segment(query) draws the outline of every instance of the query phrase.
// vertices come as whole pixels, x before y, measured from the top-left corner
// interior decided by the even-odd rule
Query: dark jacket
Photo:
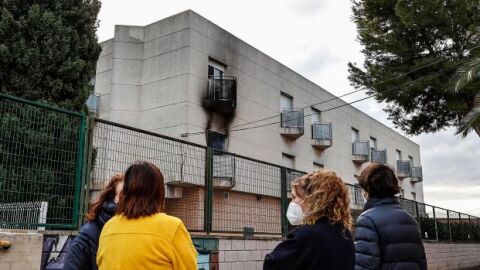
[[[318,221],[313,225],[304,225],[299,227],[290,233],[285,241],[281,242],[271,253],[266,256],[263,267],[264,270],[321,270],[325,269],[330,270],[353,270],[355,261],[354,246],[351,234],[348,230],[344,230],[342,225],[332,225],[323,219]]]
[[[355,270],[373,269],[396,270],[414,270],[427,269],[427,265],[425,253],[418,224],[410,214],[401,208],[397,199],[392,197],[390,198],[372,198],[367,201],[364,211],[357,220],[355,234],[355,239],[356,261]]]
[[[95,221],[84,224],[70,246],[69,250],[63,270],[97,270],[96,258],[100,233],[104,225],[115,213],[117,205],[113,202],[104,203],[102,211]]]

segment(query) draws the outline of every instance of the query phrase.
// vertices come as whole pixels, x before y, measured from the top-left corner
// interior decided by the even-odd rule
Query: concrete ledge
[[[40,269],[43,240],[43,235],[38,233],[30,232],[23,233],[0,231],[0,240],[10,241],[12,245],[11,249],[6,252],[0,252],[0,269],[5,270],[36,270]]]

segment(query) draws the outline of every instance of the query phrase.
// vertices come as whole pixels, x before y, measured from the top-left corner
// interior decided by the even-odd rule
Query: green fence
[[[292,229],[285,216],[290,198],[290,182],[305,173],[297,170],[235,154],[220,151],[128,126],[91,117],[87,125],[84,115],[47,106],[0,94],[0,228],[65,228],[76,229],[90,201],[95,199],[113,174],[125,171],[128,166],[137,160],[146,160],[158,165],[164,175],[166,186],[166,212],[182,219],[189,230],[195,232],[253,235],[285,235]],[[422,238],[443,241],[480,241],[480,218],[399,197],[400,205],[418,221]],[[364,204],[360,187],[348,184],[352,214],[355,219],[363,210]]]
[[[100,119],[93,119],[91,127],[92,148],[89,163],[93,164],[91,169],[89,182],[92,198],[101,190],[110,176],[117,172],[125,171],[130,164],[137,160],[148,160],[159,166],[164,174],[166,185],[166,212],[182,219],[189,230],[202,232],[253,235],[285,235],[292,229],[285,217],[291,193],[290,182],[306,173],[297,170],[231,153],[219,151],[199,145]],[[417,220],[423,239],[455,241],[479,241],[480,226],[478,218],[453,211],[405,199],[399,197],[400,205]],[[348,184],[352,214],[355,219],[363,211],[364,203],[359,186]]]
[[[76,228],[79,212],[78,204],[80,197],[84,144],[84,135],[85,115],[60,109],[0,94],[0,227],[7,228],[37,229],[54,228]]]

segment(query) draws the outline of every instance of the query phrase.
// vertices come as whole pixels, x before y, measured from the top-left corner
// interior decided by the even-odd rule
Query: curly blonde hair
[[[313,224],[320,219],[325,218],[332,224],[340,223],[345,229],[352,230],[353,224],[349,204],[349,197],[347,188],[340,177],[334,172],[330,170],[323,169],[305,175],[292,181],[292,188],[296,195],[302,199],[307,203],[308,207],[307,211],[304,214],[304,222],[307,224]]]

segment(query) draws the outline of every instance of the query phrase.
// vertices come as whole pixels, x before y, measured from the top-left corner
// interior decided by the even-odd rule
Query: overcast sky
[[[356,30],[351,18],[351,0],[264,0],[260,1],[180,0],[173,1],[151,0],[103,0],[99,16],[100,24],[98,34],[100,42],[113,37],[115,24],[132,25],[145,25],[185,10],[191,9],[309,79],[332,93],[339,95],[352,90],[348,80],[347,62],[362,63],[361,45],[356,41]],[[420,145],[423,165],[425,202],[480,216],[480,138],[472,133],[466,140],[455,137],[453,129],[433,134],[426,134],[410,138]],[[386,115],[382,110],[384,106],[370,99],[354,105],[392,128],[392,123],[386,119]],[[343,98],[347,101],[354,100],[364,95],[361,93]]]

